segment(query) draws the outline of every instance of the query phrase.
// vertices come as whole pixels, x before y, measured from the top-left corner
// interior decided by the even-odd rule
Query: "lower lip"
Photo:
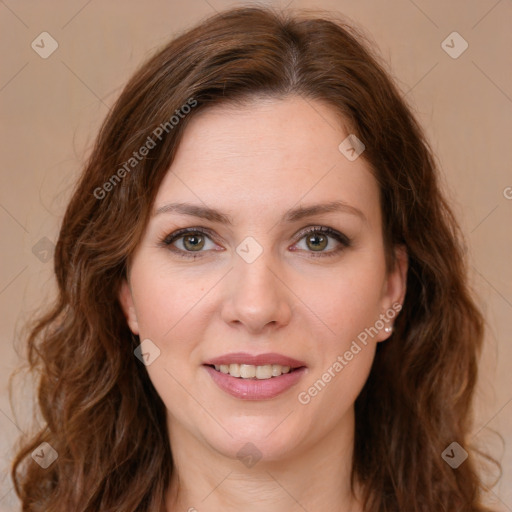
[[[298,382],[305,373],[306,368],[302,367],[286,374],[268,379],[245,379],[239,378],[220,372],[209,366],[204,367],[216,384],[225,392],[236,398],[247,400],[261,400],[273,398],[288,390]]]

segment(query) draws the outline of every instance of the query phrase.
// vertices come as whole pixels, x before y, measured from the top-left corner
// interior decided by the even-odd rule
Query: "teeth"
[[[240,367],[240,377],[245,379],[254,378],[256,375],[256,367],[252,365],[241,364],[239,367]]]
[[[255,371],[257,380],[258,379],[268,379],[272,377],[272,365],[265,365],[263,366],[257,366]]]
[[[240,365],[238,364],[230,364],[229,367],[229,374],[232,376],[237,377],[241,377]]]
[[[290,371],[290,367],[289,366],[273,365],[272,366],[272,376],[278,376],[283,373],[287,373]]]
[[[215,365],[215,370],[222,372],[222,373],[232,375],[230,376],[246,379],[253,379],[255,378],[261,380],[269,379],[273,377],[277,377],[283,374],[289,373],[291,369],[289,366],[282,366],[278,364],[254,366],[256,365],[238,364],[231,364],[229,365]]]

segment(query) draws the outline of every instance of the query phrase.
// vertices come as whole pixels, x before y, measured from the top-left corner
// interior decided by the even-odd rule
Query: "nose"
[[[233,270],[228,273],[222,311],[222,317],[225,322],[231,325],[235,324],[242,325],[252,334],[262,333],[269,325],[277,329],[286,325],[290,322],[292,312],[293,294],[290,290],[290,284],[286,283],[282,269],[277,262],[272,260],[271,255],[264,251],[254,262],[248,263],[238,256],[235,258]]]

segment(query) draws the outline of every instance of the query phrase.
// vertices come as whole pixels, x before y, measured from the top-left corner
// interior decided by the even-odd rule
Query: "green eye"
[[[302,232],[299,236],[301,236],[300,241],[305,238],[306,242],[306,249],[300,249],[313,253],[312,256],[330,256],[335,255],[344,249],[351,246],[351,240],[343,234],[331,228],[322,226],[317,226]],[[328,247],[331,238],[335,239],[340,246],[336,248],[328,250],[324,250]]]
[[[179,230],[165,237],[162,244],[174,252],[185,257],[197,257],[203,252],[202,249],[206,247],[207,249],[216,247],[215,246],[210,237],[208,232],[202,228],[196,228],[192,229],[188,228]],[[207,247],[207,241],[211,242],[211,247]],[[177,245],[181,243],[181,247]]]

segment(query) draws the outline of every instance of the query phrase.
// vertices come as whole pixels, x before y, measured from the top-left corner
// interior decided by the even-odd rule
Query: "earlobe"
[[[123,279],[120,288],[118,297],[121,307],[123,311],[129,327],[133,334],[138,335],[139,333],[139,328],[135,308],[131,290],[129,285],[126,279]]]

